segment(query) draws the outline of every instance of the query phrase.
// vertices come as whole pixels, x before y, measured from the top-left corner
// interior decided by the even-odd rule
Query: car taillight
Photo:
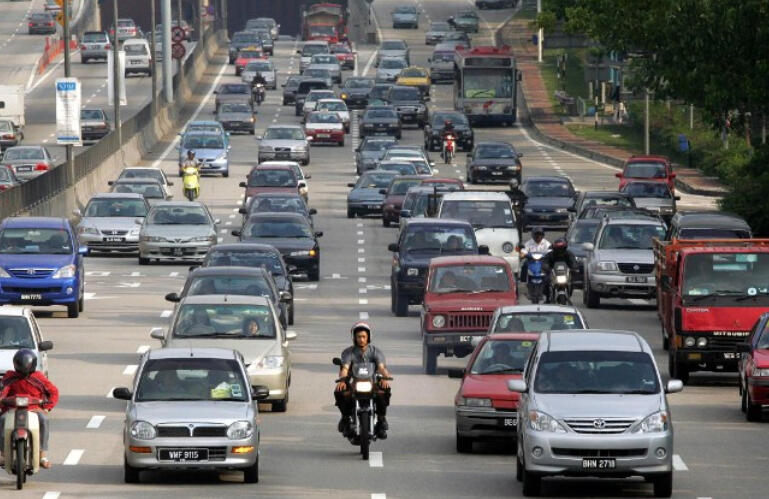
[[[4,139],[8,139],[11,140],[15,138],[15,135],[13,134],[5,134],[1,137]]]
[[[54,23],[53,22],[49,22],[48,21],[47,26],[54,26]]]
[[[34,25],[35,24],[31,22],[27,25],[30,27],[33,27]]]
[[[38,171],[45,171],[49,170],[49,166],[47,164],[43,163],[39,163],[35,165],[35,170]]]
[[[80,48],[80,50],[87,50],[87,46],[83,45],[81,45]]]
[[[106,44],[104,47],[104,49],[108,49],[107,50],[111,49],[111,45],[110,44]]]
[[[11,186],[9,186],[5,184],[0,184],[0,191],[8,190],[7,189]]]

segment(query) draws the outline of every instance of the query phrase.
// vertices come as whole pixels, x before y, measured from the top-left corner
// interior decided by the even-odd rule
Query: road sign
[[[186,54],[186,50],[184,46],[180,43],[173,43],[172,46],[171,53],[172,51],[172,56],[173,58],[178,60],[182,59],[185,55]]]
[[[81,92],[82,88],[78,78],[60,78],[55,81],[56,97],[56,135],[58,144],[73,145],[82,145],[80,123]]]
[[[178,26],[174,26],[171,30],[171,37],[173,42],[178,42],[176,43],[183,41],[185,37],[185,31],[182,27]]]

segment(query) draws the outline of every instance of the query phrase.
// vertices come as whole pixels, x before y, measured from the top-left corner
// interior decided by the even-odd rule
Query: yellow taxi
[[[431,81],[428,70],[418,66],[411,66],[402,70],[397,78],[396,85],[417,86],[424,95],[428,95],[429,93]]]

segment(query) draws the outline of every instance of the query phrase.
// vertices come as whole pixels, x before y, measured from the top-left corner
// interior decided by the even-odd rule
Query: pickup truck
[[[769,239],[686,240],[674,239],[670,241],[655,240],[654,245],[658,314],[662,325],[663,347],[668,350],[670,376],[686,383],[692,371],[736,371],[740,359],[739,344],[745,342],[752,327],[761,314],[769,311]]]

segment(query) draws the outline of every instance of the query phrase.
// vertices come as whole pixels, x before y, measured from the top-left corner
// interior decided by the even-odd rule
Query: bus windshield
[[[508,68],[466,68],[463,73],[464,87],[464,98],[511,98],[513,94],[514,83],[513,72]]]

